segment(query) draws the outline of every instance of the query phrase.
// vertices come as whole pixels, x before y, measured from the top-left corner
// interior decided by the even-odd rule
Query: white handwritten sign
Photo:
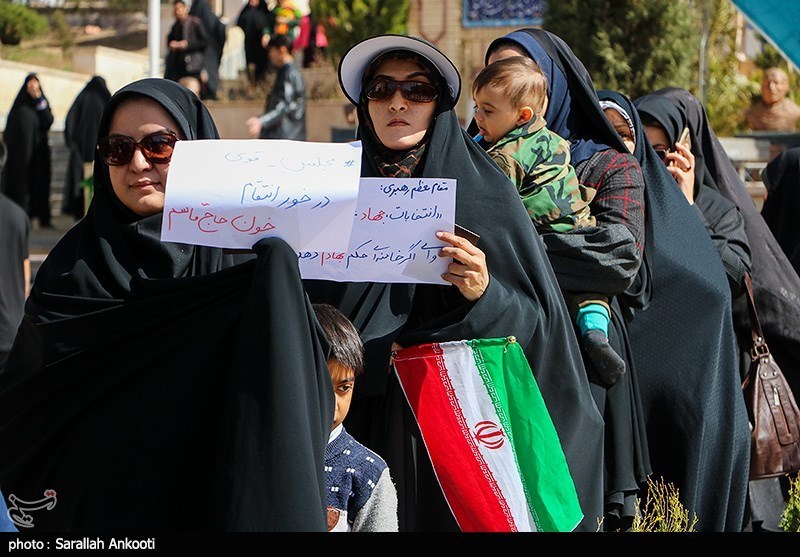
[[[172,159],[166,189],[161,240],[216,247],[248,249],[261,238],[277,236],[282,238],[296,250],[344,250],[348,248],[358,192],[362,143],[323,143],[280,140],[198,140],[177,142]]]
[[[350,243],[346,250],[298,250],[299,263],[302,277],[309,279],[324,279],[343,282],[392,282],[449,284],[441,278],[452,259],[438,257],[439,250],[449,244],[436,238],[436,231],[443,230],[452,232],[454,228],[456,181],[451,179],[431,178],[362,178]]]

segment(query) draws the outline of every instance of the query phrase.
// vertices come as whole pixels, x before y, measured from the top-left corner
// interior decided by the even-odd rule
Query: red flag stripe
[[[482,458],[459,408],[452,389],[447,384],[445,365],[439,346],[434,346],[437,358],[409,357],[397,371],[407,399],[424,434],[423,439],[432,461],[438,479],[452,511],[462,531],[517,531],[506,505],[501,504],[502,494]]]

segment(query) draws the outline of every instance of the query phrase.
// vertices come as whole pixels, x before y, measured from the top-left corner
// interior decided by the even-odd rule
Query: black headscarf
[[[781,152],[769,162],[762,174],[765,184],[769,183],[769,193],[762,208],[761,214],[783,252],[788,257],[796,272],[800,272],[800,221],[797,217],[797,210],[800,205],[800,148],[790,148]]]
[[[548,129],[571,142],[571,163],[575,165],[589,158],[595,153],[612,147],[622,152],[626,150],[599,108],[592,80],[582,63],[578,61],[571,49],[560,37],[542,29],[527,28],[514,31],[495,40],[487,48],[486,62],[491,52],[499,43],[508,42],[521,46],[540,67],[547,78],[548,98],[562,99],[560,103],[548,105],[545,116]]]
[[[648,141],[638,111],[628,98],[618,93],[604,91],[600,98],[612,100],[624,108],[634,121],[636,142],[635,154],[645,178],[648,226],[646,243],[650,265],[653,293],[648,309],[636,311],[628,327],[639,376],[654,475],[678,487],[682,501],[698,519],[698,531],[740,531],[743,525],[749,462],[749,428],[741,390],[731,312],[731,295],[719,256],[707,232]]]
[[[205,50],[205,69],[207,73],[208,80],[205,85],[204,95],[212,99],[216,98],[220,80],[219,69],[226,39],[226,26],[216,14],[206,0],[192,0],[188,15],[198,17],[204,26],[208,38]]]
[[[750,272],[759,319],[769,346],[791,385],[796,397],[800,391],[800,270],[799,253],[793,261],[783,248],[784,233],[778,233],[771,222],[773,211],[791,211],[791,200],[782,197],[788,192],[796,190],[797,176],[792,173],[794,155],[788,153],[783,162],[773,161],[762,174],[765,184],[785,183],[784,193],[765,203],[760,213],[715,133],[709,124],[705,109],[696,97],[684,89],[669,87],[655,92],[675,100],[684,108],[696,139],[693,148],[697,165],[705,168],[703,183],[715,189],[737,206],[743,218],[752,259]],[[750,324],[746,304],[743,297],[734,303],[734,318],[737,323]],[[788,223],[793,221],[789,216],[784,222]],[[786,171],[786,177],[779,176]],[[773,195],[771,190],[767,200]]]
[[[412,176],[449,178],[457,181],[456,222],[480,235],[478,246],[485,252],[490,279],[488,288],[476,303],[468,302],[454,286],[305,281],[312,301],[332,303],[347,314],[359,329],[366,346],[366,370],[359,383],[346,427],[358,438],[386,458],[398,484],[401,529],[438,529],[448,511],[432,474],[424,484],[424,452],[419,439],[402,437],[397,428],[413,429],[411,413],[390,380],[387,391],[389,354],[392,340],[405,347],[422,343],[516,335],[526,353],[559,435],[587,521],[589,530],[596,529],[602,482],[602,420],[591,397],[580,354],[568,313],[542,244],[534,239],[537,235],[512,183],[461,127],[448,96],[444,94],[432,125],[425,160],[416,166]],[[364,120],[358,120],[363,149],[361,176],[381,176],[374,154],[383,149],[364,128]]]
[[[27,211],[30,216],[40,218],[42,224],[49,224],[50,219],[49,198],[51,175],[51,154],[48,137],[48,132],[54,120],[50,106],[42,88],[41,96],[37,99],[32,98],[27,91],[27,85],[33,79],[39,79],[35,73],[30,73],[26,77],[8,113],[3,138],[7,148],[7,160],[3,173],[1,186],[4,193]]]
[[[53,249],[38,275],[6,368],[0,376],[0,479],[5,494],[35,501],[46,488],[57,492],[57,506],[34,516],[35,531],[325,531],[324,452],[333,421],[333,392],[326,360],[329,347],[302,288],[296,254],[282,239],[263,239],[254,246],[256,256],[229,256],[220,249],[158,242],[161,215],[138,218],[113,194],[106,165],[96,157],[97,190],[89,212]],[[106,135],[114,111],[128,98],[147,98],[159,104],[169,113],[186,140],[217,138],[217,130],[206,108],[189,89],[166,79],[145,79],[126,86],[111,99],[101,122],[100,135]]]
[[[98,130],[105,105],[109,101],[111,94],[106,85],[105,79],[100,76],[94,76],[76,97],[67,113],[64,129],[64,136],[65,142],[70,151],[64,184],[62,204],[62,213],[70,214],[77,218],[82,217],[84,213],[83,198],[80,182],[84,179],[83,163],[93,162]]]
[[[40,300],[49,300],[58,295],[77,295],[94,301],[87,308],[73,307],[72,311],[78,314],[94,309],[97,304],[112,305],[133,295],[139,278],[156,279],[186,277],[210,273],[235,264],[237,256],[224,254],[220,249],[172,243],[162,243],[160,239],[162,213],[141,218],[124,205],[114,194],[107,165],[95,153],[94,168],[94,196],[85,218],[68,231],[56,249],[51,252],[37,274],[29,304],[33,312]],[[220,138],[216,126],[206,107],[191,91],[168,80],[149,78],[132,83],[116,93],[108,103],[98,130],[98,137],[107,136],[114,111],[125,100],[138,97],[148,97],[162,105],[175,121],[182,136],[187,140]]]

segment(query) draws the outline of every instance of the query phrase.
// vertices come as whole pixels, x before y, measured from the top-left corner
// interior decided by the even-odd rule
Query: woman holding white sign
[[[7,367],[0,377],[0,483],[6,496],[26,501],[39,500],[45,490],[52,491],[53,508],[34,513],[34,531],[325,531],[324,453],[333,417],[333,393],[326,361],[327,343],[302,288],[295,252],[281,239],[262,240],[253,247],[257,257],[225,254],[222,249],[160,242],[164,195],[175,142],[219,138],[214,122],[203,103],[183,85],[164,79],[143,79],[124,87],[110,99],[101,121],[94,164],[95,192],[87,213],[52,250],[37,275]]]
[[[512,184],[460,127],[454,108],[461,89],[460,76],[451,61],[428,42],[409,36],[383,35],[364,40],[349,49],[338,69],[342,89],[358,110],[358,135],[363,144],[362,177],[407,177],[448,178],[456,181],[456,223],[479,236],[479,244],[447,231],[438,234],[443,246],[438,255],[452,260],[443,278],[453,286],[425,284],[348,283],[304,281],[312,301],[333,303],[359,327],[366,349],[366,373],[360,379],[346,427],[360,440],[386,458],[398,487],[400,531],[454,530],[458,527],[439,488],[414,418],[389,367],[392,349],[427,343],[514,336],[524,349],[556,428],[585,514],[592,517],[602,498],[602,420],[591,397],[577,342],[560,292],[541,242],[530,242],[536,232]]]

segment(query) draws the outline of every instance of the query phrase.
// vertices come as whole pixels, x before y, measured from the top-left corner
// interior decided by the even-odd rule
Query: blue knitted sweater
[[[396,490],[389,474],[388,466],[381,457],[354,439],[343,427],[339,426],[341,430],[338,434],[334,431],[326,448],[325,457],[325,472],[328,512],[328,529],[338,531],[397,531],[397,505]]]

